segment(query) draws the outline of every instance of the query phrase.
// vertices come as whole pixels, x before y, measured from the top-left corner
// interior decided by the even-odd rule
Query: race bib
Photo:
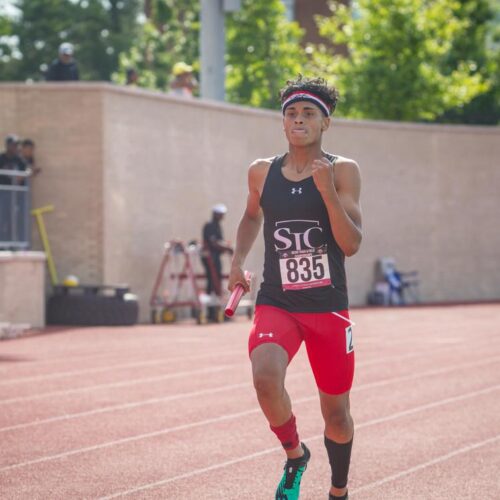
[[[278,251],[281,278],[283,290],[299,290],[319,287],[331,285],[331,281],[326,244],[320,247],[306,250],[282,251]]]

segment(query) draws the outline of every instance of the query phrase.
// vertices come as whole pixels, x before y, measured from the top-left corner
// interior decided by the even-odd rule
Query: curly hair
[[[297,79],[287,81],[286,86],[280,90],[280,102],[282,103],[293,93],[302,91],[309,92],[319,97],[327,105],[332,115],[335,110],[339,96],[337,89],[333,86],[328,85],[325,79],[321,78],[306,78],[299,74]]]

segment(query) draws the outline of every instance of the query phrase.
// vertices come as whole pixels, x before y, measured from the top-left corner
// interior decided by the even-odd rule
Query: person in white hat
[[[227,212],[227,208],[223,203],[218,203],[212,207],[212,219],[204,225],[202,234],[203,238],[203,254],[202,261],[205,268],[207,279],[207,288],[206,293],[210,295],[214,292],[216,296],[221,296],[221,288],[222,268],[221,255],[225,253],[232,254],[233,250],[229,242],[224,240],[221,222]]]
[[[77,64],[74,58],[74,48],[72,44],[64,41],[59,47],[58,52],[58,58],[53,61],[48,70],[46,76],[46,81],[75,81],[79,80],[79,72]]]

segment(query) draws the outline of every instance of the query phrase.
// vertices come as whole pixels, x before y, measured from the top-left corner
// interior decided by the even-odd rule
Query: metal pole
[[[225,36],[223,0],[201,0],[201,18],[200,41],[201,68],[200,83],[201,97],[215,100],[224,101],[225,97]]]

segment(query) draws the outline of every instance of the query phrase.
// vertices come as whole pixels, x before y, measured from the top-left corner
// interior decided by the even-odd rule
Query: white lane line
[[[69,451],[24,462],[0,468],[0,472],[35,464],[75,455],[89,452],[122,444],[167,434],[179,430],[201,426],[220,421],[228,420],[251,414],[260,411],[258,408],[232,414],[215,417],[201,421],[151,432],[107,442],[92,446]],[[417,407],[419,411],[462,399],[465,396],[461,395]],[[375,423],[387,421],[389,419],[398,418],[414,413],[413,409],[396,413],[391,417],[384,417],[370,421],[372,425]],[[499,389],[500,385],[469,393],[465,397],[470,397],[484,393],[490,392]],[[317,399],[316,395],[295,400],[293,404],[299,404]],[[366,390],[373,387],[373,383],[357,386],[356,391]],[[400,381],[402,377],[385,381],[386,384]],[[242,384],[235,384],[236,386],[249,385],[246,383]],[[292,376],[296,377],[303,375],[299,373]],[[361,428],[365,425],[361,424],[356,427]],[[422,373],[420,377],[425,377]]]
[[[0,468],[0,472],[57,459],[88,452],[121,444],[158,436],[178,431],[210,424],[211,423],[228,420],[254,413],[261,412],[260,408],[251,408],[253,409],[232,414],[215,417],[201,421],[182,425],[130,437],[103,443],[89,447],[72,450],[54,455],[41,458]],[[245,383],[235,384],[228,386],[223,386],[218,389],[212,389],[211,393],[219,392],[244,387],[251,385],[246,381]],[[319,398],[316,394],[315,396],[296,400],[296,404]],[[197,391],[189,394],[189,397],[205,395],[208,391]],[[183,394],[179,394],[166,399],[171,400],[180,399],[187,396]],[[297,378],[308,372],[301,372],[290,375],[290,378]]]
[[[152,398],[135,402],[109,406],[77,413],[67,414],[26,423],[12,425],[0,428],[0,433],[10,431],[77,418],[104,413],[131,409],[152,404],[157,404],[179,399],[182,399],[215,393],[236,388],[249,387],[251,383],[246,382],[239,384],[233,384],[216,388],[190,392],[158,398]],[[401,381],[414,380],[428,376],[442,374],[466,368],[485,365],[500,360],[500,357],[494,357],[475,362],[467,363],[430,371],[417,373],[385,379],[360,386],[354,386],[351,392],[356,392],[365,388],[378,387]],[[358,363],[358,366],[372,365],[378,363],[382,363],[394,359],[390,357]],[[288,375],[287,379],[310,373],[306,370],[293,374]],[[416,356],[416,354],[406,356],[411,357]]]
[[[228,350],[226,351],[218,352],[214,355],[213,353],[208,353],[191,356],[180,356],[172,358],[164,357],[160,359],[136,362],[132,362],[115,365],[110,365],[103,367],[99,367],[82,370],[77,370],[40,375],[29,376],[0,381],[0,386],[13,384],[17,383],[34,382],[45,380],[49,380],[64,377],[83,375],[106,372],[124,368],[131,368],[147,366],[164,365],[177,361],[188,361],[206,358],[218,357],[220,356],[234,354],[241,354],[241,350]]]
[[[130,357],[130,349],[122,349],[108,350],[105,352],[98,350],[94,352],[90,351],[86,351],[82,353],[74,355],[76,351],[76,347],[73,351],[66,353],[63,351],[56,352],[52,350],[52,351],[41,352],[35,351],[36,356],[43,356],[41,359],[23,358],[23,356],[32,356],[33,354],[22,353],[18,355],[22,358],[17,362],[22,363],[19,367],[39,367],[46,364],[50,364],[53,365],[59,363],[78,362],[88,360],[106,360],[110,358],[112,359],[118,356],[121,357],[124,355],[128,358]],[[145,356],[150,355],[151,351],[143,351],[138,354]],[[10,368],[5,368],[0,373],[6,373],[10,371]],[[155,354],[159,354],[157,350],[155,353],[154,348],[150,350]],[[53,357],[43,357],[50,353]],[[10,356],[16,356],[16,353],[9,353]]]
[[[461,454],[467,453],[474,450],[496,442],[500,440],[500,435],[496,435],[496,436],[471,444],[435,458],[431,460],[397,473],[384,478],[354,489],[349,491],[349,496],[353,496],[358,493],[368,490],[398,479],[431,466],[441,463]]]
[[[151,483],[140,486],[104,497],[100,497],[99,500],[108,500],[159,487],[178,480],[185,479],[211,471],[219,469],[278,451],[282,450],[282,447],[278,446],[272,448],[224,462],[207,467],[193,470],[189,472]],[[500,385],[496,385],[485,389],[449,398],[436,402],[419,406],[381,418],[371,420],[360,424],[356,426],[356,431],[363,428],[394,420],[432,408],[455,402],[461,401],[491,392],[500,389]],[[325,438],[323,434],[320,434],[304,439],[307,442],[314,441]]]
[[[105,388],[118,387],[112,384],[121,384],[117,386],[122,386],[130,384],[133,385],[138,381],[143,380],[146,382],[154,380],[151,379],[134,379],[136,380],[109,384],[89,386],[82,388],[71,389],[55,391],[28,396],[0,400],[0,405],[3,404],[10,403],[21,402],[33,399],[40,399],[45,397],[58,396],[72,393],[82,391]],[[385,358],[380,358],[362,363],[358,363],[358,366],[362,366],[365,364],[377,364],[384,360],[389,361],[395,359],[394,356],[389,356]],[[414,353],[407,357],[417,357],[422,354]],[[402,357],[398,355],[398,359]],[[214,357],[214,354],[210,355]]]
[[[365,384],[361,387],[368,388],[377,387],[389,384],[397,381],[399,382],[404,381],[417,380],[424,377],[439,375],[455,371],[494,363],[500,360],[500,356],[496,356],[479,361],[465,363],[458,365],[454,365],[447,367],[419,373],[417,372],[412,374],[390,378]],[[356,386],[354,386],[351,392],[356,392]]]
[[[51,397],[86,392],[96,390],[123,387],[172,379],[180,378],[192,375],[206,374],[220,372],[232,368],[241,366],[241,363],[236,363],[201,369],[181,372],[171,373],[159,376],[149,377],[137,379],[83,387],[49,392],[33,395],[0,400],[0,405],[36,400]]]
[[[251,385],[247,382],[221,386],[220,387],[177,394],[164,397],[153,398],[130,403],[119,404],[71,414],[67,414],[27,423],[0,428],[0,432],[16,430],[44,424],[105,413],[131,409],[149,405],[163,403],[176,400],[208,395],[240,388],[245,388]]]

